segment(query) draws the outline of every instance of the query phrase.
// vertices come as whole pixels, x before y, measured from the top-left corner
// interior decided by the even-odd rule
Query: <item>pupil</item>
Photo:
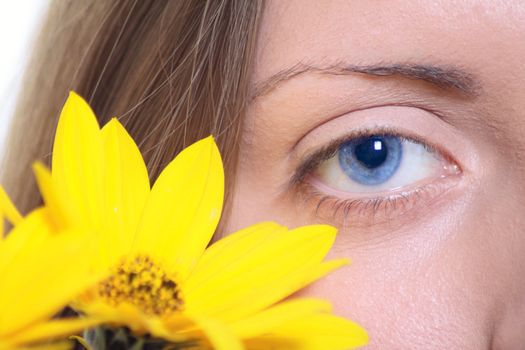
[[[364,166],[369,169],[375,168],[383,164],[387,158],[388,152],[385,142],[381,138],[377,137],[369,137],[364,141],[355,146],[354,154],[358,161]]]

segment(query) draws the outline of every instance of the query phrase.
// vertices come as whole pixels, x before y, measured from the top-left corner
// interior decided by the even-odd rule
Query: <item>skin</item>
[[[232,213],[227,224],[228,232],[265,220],[276,221],[289,227],[320,223],[335,225],[340,231],[329,257],[349,257],[353,263],[333,273],[302,292],[332,300],[336,313],[356,321],[366,328],[370,337],[369,349],[522,349],[525,343],[525,202],[525,42],[525,5],[521,0],[349,1],[269,0],[264,13],[253,80],[254,94],[246,121]],[[290,179],[307,156],[325,145],[358,129],[372,128],[383,125],[434,146],[444,166],[458,165],[459,172],[440,171],[400,189],[357,194],[331,190],[317,181],[315,171],[306,178],[304,186],[288,186]],[[378,77],[363,73],[332,74],[307,71],[260,92],[261,83],[275,74],[300,62],[325,67],[336,61],[344,61],[350,65],[425,65],[464,70],[470,84],[471,92],[399,74]],[[342,200],[357,200],[366,203],[343,209],[337,205]],[[331,197],[322,203],[313,189]],[[370,204],[370,198],[383,200],[376,207]],[[405,201],[392,199],[401,192],[405,194]]]

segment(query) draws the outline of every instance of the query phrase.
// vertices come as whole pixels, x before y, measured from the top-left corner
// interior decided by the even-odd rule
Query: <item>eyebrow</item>
[[[475,97],[479,95],[481,88],[481,84],[475,79],[473,75],[460,68],[452,66],[442,66],[406,63],[363,65],[356,65],[339,62],[326,66],[318,66],[301,62],[282,70],[267,79],[254,85],[251,96],[251,101],[269,93],[283,83],[303,74],[311,72],[316,73],[334,75],[349,75],[359,73],[377,77],[382,77],[399,76],[414,80],[424,81],[440,89],[447,90],[452,90],[467,97]]]

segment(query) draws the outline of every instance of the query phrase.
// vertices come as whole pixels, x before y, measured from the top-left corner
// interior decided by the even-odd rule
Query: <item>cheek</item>
[[[522,278],[525,274],[525,239],[519,234],[525,227],[525,219],[515,213],[525,211],[519,199],[512,193],[520,193],[513,185],[520,181],[507,181],[507,187],[501,185],[500,177],[491,174],[485,178],[484,186],[475,189],[445,206],[441,206],[411,226],[384,228],[371,227],[342,229],[329,256],[334,257],[346,256],[352,260],[352,264],[333,273],[298,294],[304,296],[316,296],[330,300],[334,305],[335,312],[358,322],[368,330],[371,340],[370,349],[399,348],[446,349],[487,349],[501,337],[505,338],[503,349],[514,349],[508,346],[512,340],[522,336],[515,326],[525,321],[524,313],[516,315],[517,308],[525,309],[525,285]],[[259,221],[270,220],[292,227],[317,222],[317,218],[288,201],[275,198],[276,192],[270,177],[243,176],[241,172],[236,188],[232,214],[228,223],[229,232]]]
[[[284,182],[282,174],[285,170],[279,170],[279,164],[269,160],[266,162],[260,161],[259,164],[267,165],[260,168],[247,167],[240,169],[237,174],[232,203],[232,209],[228,218],[225,232],[230,233],[247,226],[263,221],[274,221],[291,228],[319,221],[307,211],[301,209],[293,199],[288,198],[284,198],[280,195],[281,191],[278,185]],[[272,164],[271,168],[266,164]]]
[[[330,299],[337,313],[360,323],[368,330],[371,338],[370,348],[377,349],[390,348],[431,349],[486,349],[491,341],[492,323],[497,310],[496,296],[485,291],[494,289],[495,271],[487,260],[482,248],[474,246],[472,242],[462,239],[462,235],[480,233],[481,226],[472,225],[466,233],[466,227],[458,228],[458,212],[465,213],[462,202],[439,215],[447,220],[429,220],[423,225],[397,232],[393,238],[361,247],[357,245],[350,246],[342,236],[351,232],[342,232],[337,246],[331,254],[335,256],[347,255],[352,261],[351,265],[336,272],[301,292],[302,295],[313,295]]]

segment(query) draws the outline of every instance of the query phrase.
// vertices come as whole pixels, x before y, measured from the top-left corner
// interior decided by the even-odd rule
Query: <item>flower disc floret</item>
[[[127,258],[122,260],[115,269],[114,273],[99,285],[98,292],[101,298],[111,305],[116,306],[124,302],[138,306],[145,314],[162,316],[171,314],[182,310],[183,304],[180,288],[174,277],[168,274],[164,268],[160,264],[150,257],[146,255],[138,255],[133,259]]]

